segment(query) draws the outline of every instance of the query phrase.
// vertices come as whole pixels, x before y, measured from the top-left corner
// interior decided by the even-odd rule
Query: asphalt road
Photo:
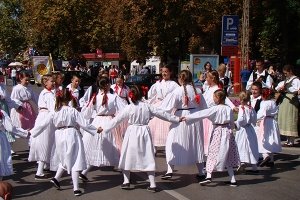
[[[177,168],[173,177],[171,180],[161,180],[159,176],[164,175],[166,168],[163,148],[159,150],[156,160],[157,168],[156,179],[159,190],[157,193],[151,193],[146,190],[149,184],[145,174],[140,172],[132,173],[133,190],[127,191],[120,189],[123,180],[122,174],[118,171],[108,167],[98,168],[94,168],[88,175],[90,182],[84,183],[80,182],[80,188],[84,191],[83,195],[79,197],[75,197],[73,193],[71,178],[69,175],[65,174],[61,182],[62,191],[56,190],[49,181],[35,181],[34,177],[37,166],[35,162],[27,162],[28,152],[27,140],[19,139],[13,144],[13,148],[18,155],[13,157],[14,165],[14,175],[3,178],[14,186],[13,199],[30,200],[53,200],[80,199],[93,200],[97,199],[148,200],[170,200],[175,199],[188,200],[211,199],[230,200],[234,199],[243,200],[300,200],[300,194],[299,186],[300,180],[300,157],[300,145],[298,142],[296,147],[288,148],[283,148],[283,153],[275,155],[275,168],[259,168],[260,173],[255,175],[247,174],[237,174],[238,187],[235,188],[222,184],[229,179],[227,173],[217,173],[213,174],[213,183],[209,186],[200,186],[195,177],[197,171],[196,166],[183,167]],[[41,88],[33,86],[34,91],[39,92]],[[10,85],[7,90],[10,91]],[[49,173],[50,177],[53,174]]]

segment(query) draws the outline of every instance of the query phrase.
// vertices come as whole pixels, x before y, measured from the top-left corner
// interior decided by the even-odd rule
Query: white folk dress
[[[87,166],[84,148],[81,135],[79,129],[80,128],[93,135],[97,135],[97,128],[91,125],[87,124],[81,113],[76,110],[75,108],[67,106],[63,106],[60,110],[53,113],[49,114],[43,124],[40,125],[41,129],[33,134],[38,134],[42,131],[42,127],[46,128],[48,123],[53,123],[55,127],[55,150],[53,155],[56,159],[56,165],[53,165],[53,162],[51,162],[51,170],[56,171],[59,166],[66,170],[69,174],[73,171],[79,171],[86,170]]]
[[[97,166],[117,166],[119,161],[119,153],[114,136],[117,134],[114,128],[112,131],[104,135],[103,134],[97,135],[99,134],[93,136],[89,134],[83,133],[83,141],[88,165]],[[102,106],[102,101],[104,95],[102,91],[100,91],[96,97],[96,103],[94,106],[91,102],[88,106],[84,106],[81,111],[83,114],[85,119],[89,119],[92,115],[92,113],[96,112],[96,115],[91,123],[96,127],[100,127],[112,120],[116,112],[120,110],[126,106],[120,97],[114,94],[107,93],[108,101],[106,105]]]
[[[195,124],[188,125],[185,123],[173,124],[170,126],[170,130],[167,137],[166,146],[166,160],[169,165],[183,166],[191,165],[204,162],[203,141],[203,131],[202,120],[198,120]],[[200,91],[197,92],[200,96],[200,104],[196,103],[195,98],[195,93],[193,88],[191,85],[187,85],[186,88],[188,99],[188,105],[185,105],[184,101],[185,95],[183,86],[177,88],[169,95],[165,98],[159,108],[164,109],[170,112],[174,109],[176,110],[174,114],[177,116],[182,117],[206,108],[206,103]]]
[[[211,138],[211,135],[213,131],[213,126],[211,121],[207,118],[203,119],[203,124],[204,142],[204,152],[206,156],[208,153],[208,149]],[[207,104],[208,109],[209,108],[216,105],[213,99],[214,92],[219,89],[220,89],[217,85],[212,86],[208,86],[203,94],[203,96]],[[235,106],[230,100],[228,97],[226,97],[225,104],[232,108],[232,110]]]
[[[261,101],[260,109],[257,114],[257,119],[260,120],[259,130],[257,134],[258,140],[259,153],[276,153],[281,152],[282,149],[281,144],[280,133],[277,121],[273,118],[278,114],[278,105],[277,107],[275,101],[271,100]]]
[[[179,86],[175,81],[169,80],[160,80],[162,81],[157,81],[154,85],[153,84],[148,92],[148,97],[149,101],[153,106],[158,107],[161,105],[162,100]],[[149,125],[151,132],[153,142],[154,146],[165,146],[166,144],[167,137],[170,127],[171,124],[168,122],[155,117],[151,120],[150,119]]]
[[[103,126],[104,130],[102,134],[105,135],[113,128],[123,121],[127,119],[129,125],[126,131],[122,146],[121,155],[119,164],[119,168],[124,170],[151,171],[155,171],[156,167],[155,163],[154,148],[151,137],[150,130],[148,124],[150,119],[154,116],[159,117],[163,119],[174,123],[179,122],[179,118],[175,116],[171,115],[148,104],[143,102],[139,102],[136,104],[130,104],[125,107],[115,118],[108,123]]]
[[[55,135],[55,133],[54,135],[55,129],[53,123],[49,122],[46,127],[41,126],[47,118],[50,113],[54,112],[55,104],[55,92],[56,91],[52,90],[43,89],[40,94],[39,97],[38,103],[39,111],[34,127],[30,132],[32,133],[30,142],[29,161],[42,161],[50,164],[51,152],[54,147]],[[34,134],[35,131],[39,131],[41,130],[43,131],[38,134]]]
[[[206,166],[206,171],[211,173],[215,170],[220,171],[224,171],[225,168],[232,167],[237,167],[240,163],[238,151],[237,147],[232,130],[234,125],[233,112],[231,108],[226,105],[217,105],[201,111],[200,111],[190,115],[186,116],[186,122],[187,124],[199,121],[199,119],[208,118],[213,124],[213,131],[210,144],[209,146],[207,159]]]
[[[22,110],[18,111],[14,108],[12,108],[10,116],[12,121],[17,127],[21,127],[26,130],[29,129],[33,128],[35,120],[37,116],[38,110],[37,106],[38,98],[34,92],[28,87],[26,87],[20,84],[19,84],[15,86],[14,85],[11,95],[11,99],[16,102],[19,106],[22,106]]]
[[[28,134],[29,133],[21,128],[16,128],[11,121],[11,120],[6,112],[2,110],[0,110],[0,116],[1,114],[0,121],[0,177],[4,176],[8,176],[13,174],[12,160],[11,157],[11,147],[7,139],[5,132],[8,131],[21,137],[27,137]]]
[[[239,109],[238,117],[235,123],[237,128],[235,138],[238,148],[241,163],[257,164],[259,158],[258,145],[256,133],[254,127],[256,125],[257,117],[256,113],[252,107],[246,106],[240,106]]]

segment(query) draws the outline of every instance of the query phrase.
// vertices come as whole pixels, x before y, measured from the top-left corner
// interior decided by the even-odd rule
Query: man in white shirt
[[[272,89],[273,85],[273,81],[274,82],[272,78],[264,68],[264,62],[261,60],[257,60],[256,63],[256,70],[253,71],[250,76],[245,89],[249,91],[253,82],[258,81],[262,83],[262,87]]]

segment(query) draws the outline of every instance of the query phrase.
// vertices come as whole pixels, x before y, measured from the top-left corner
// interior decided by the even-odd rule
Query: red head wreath
[[[263,88],[262,91],[262,98],[265,99],[271,99],[272,95],[273,95],[273,91],[272,90],[267,88]]]
[[[62,97],[63,95],[63,91],[61,90],[57,90],[56,93],[56,97]]]
[[[136,101],[136,97],[133,91],[130,90],[128,94],[128,96],[134,103]]]
[[[143,96],[147,96],[146,95],[148,91],[148,87],[146,86],[141,86],[141,91],[142,89]]]

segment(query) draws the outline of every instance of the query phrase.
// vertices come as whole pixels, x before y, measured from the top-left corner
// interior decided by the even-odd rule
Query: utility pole
[[[249,56],[249,9],[250,5],[249,4],[249,0],[244,0],[243,3],[243,8],[242,27],[242,31],[241,50],[241,61],[240,59],[241,64],[242,65],[240,65],[242,69],[248,68]]]

